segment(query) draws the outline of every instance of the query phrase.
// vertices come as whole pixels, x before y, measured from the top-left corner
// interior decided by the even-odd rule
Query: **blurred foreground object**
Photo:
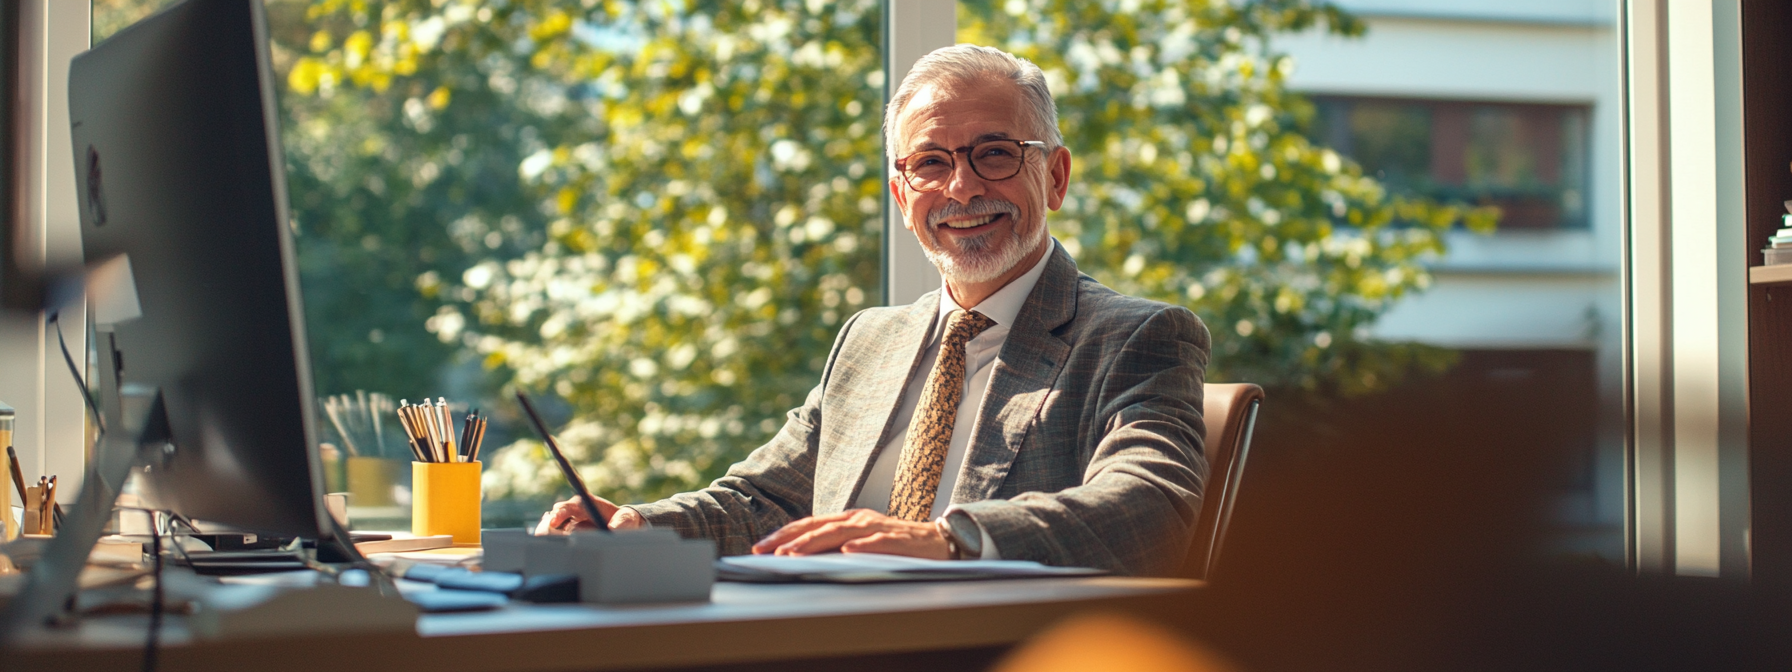
[[[1107,671],[1146,672],[1234,672],[1241,669],[1217,652],[1146,621],[1117,614],[1099,612],[1074,616],[1037,635],[1014,651],[994,668],[994,672],[1100,672]]]

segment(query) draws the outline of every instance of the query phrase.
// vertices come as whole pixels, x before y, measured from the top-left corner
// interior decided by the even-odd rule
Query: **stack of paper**
[[[1777,233],[1769,238],[1768,245],[1763,251],[1765,265],[1776,265],[1788,263],[1792,263],[1792,200],[1788,200],[1784,204],[1789,213],[1782,216],[1782,223],[1785,228],[1779,229]]]
[[[807,582],[862,583],[900,581],[925,581],[1039,577],[1083,576],[1105,574],[1104,570],[1069,567],[1053,567],[1030,561],[1006,560],[944,561],[888,555],[855,553],[802,556],[750,555],[725,557],[716,561],[719,580],[757,582]]]
[[[477,562],[482,555],[482,549],[474,547],[453,547],[409,552],[397,552],[368,554],[368,560],[381,567],[389,566],[398,561],[447,566],[461,566]]]

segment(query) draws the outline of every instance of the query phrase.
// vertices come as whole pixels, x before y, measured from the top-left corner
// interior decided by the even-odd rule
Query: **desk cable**
[[[78,387],[86,406],[92,414],[99,435],[104,435],[106,431],[104,415],[98,407],[88,386],[67,345],[60,320],[60,310],[50,314],[46,321],[48,325],[54,326],[63,357],[74,382]]]
[[[163,578],[164,561],[162,555],[162,519],[158,514],[151,512],[152,559],[153,567],[152,574],[153,590],[150,608],[150,619],[143,658],[142,671],[147,672],[155,672],[158,664],[159,633],[165,609],[165,594]],[[181,545],[177,541],[176,548]]]

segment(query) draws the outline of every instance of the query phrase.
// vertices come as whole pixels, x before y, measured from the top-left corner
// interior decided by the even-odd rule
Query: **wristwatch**
[[[949,554],[956,560],[980,559],[982,555],[982,530],[970,516],[960,511],[953,511],[935,521],[936,526],[948,545]]]

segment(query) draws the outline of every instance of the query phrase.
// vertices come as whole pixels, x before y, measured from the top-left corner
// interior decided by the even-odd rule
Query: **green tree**
[[[881,218],[881,3],[778,0],[656,2],[511,0],[289,0],[272,5],[277,66],[285,79],[286,142],[320,390],[437,388],[444,363],[479,364],[488,385],[554,391],[572,418],[561,433],[592,487],[623,499],[650,498],[702,484],[769,436],[815,382],[835,330],[850,313],[874,304]],[[1085,270],[1121,291],[1188,305],[1216,332],[1213,377],[1348,392],[1382,388],[1413,365],[1440,366],[1448,353],[1410,345],[1369,342],[1363,331],[1392,301],[1429,283],[1424,260],[1443,251],[1441,232],[1457,224],[1485,231],[1496,213],[1392,196],[1349,161],[1305,138],[1313,107],[1284,87],[1293,63],[1272,51],[1269,36],[1318,26],[1352,36],[1362,25],[1328,4],[1298,0],[1077,1],[963,2],[960,39],[1003,47],[1038,62],[1052,79],[1067,142],[1077,157],[1071,198],[1050,225]],[[525,441],[498,453],[488,469],[488,495],[534,499],[550,497],[559,481],[538,445]]]
[[[848,314],[874,303],[882,189],[877,116],[882,89],[877,3],[697,3],[680,9],[657,3],[365,3],[328,0],[309,4],[300,30],[278,31],[292,56],[282,64],[295,100],[287,105],[295,192],[317,193],[317,220],[301,222],[303,249],[334,271],[314,274],[345,291],[316,297],[307,276],[308,311],[366,318],[359,301],[389,297],[430,311],[417,333],[478,356],[488,369],[524,388],[553,390],[575,413],[562,432],[595,487],[638,497],[669,493],[720,471],[747,447],[764,441],[813,382],[836,328]],[[531,443],[498,456],[487,485],[498,496],[542,496],[559,482]],[[483,176],[448,175],[455,127],[493,144],[461,153],[495,167]],[[425,184],[464,185],[470,180],[511,200],[462,205],[416,192]],[[341,330],[320,361],[370,340],[353,331]],[[410,236],[406,245],[358,243],[373,235]],[[388,278],[375,293],[347,291],[369,285],[356,272]],[[441,248],[430,259],[411,252],[433,243]],[[466,243],[489,241],[504,233],[501,250]],[[489,99],[490,114],[468,106]],[[418,178],[433,163],[433,181]]]

